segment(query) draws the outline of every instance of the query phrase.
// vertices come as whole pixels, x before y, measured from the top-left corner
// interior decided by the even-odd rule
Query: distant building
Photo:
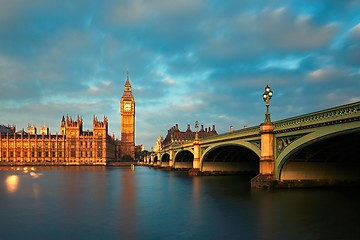
[[[196,132],[191,131],[189,123],[186,131],[180,131],[178,127],[178,123],[170,129],[169,129],[166,137],[165,138],[161,143],[161,148],[165,148],[171,145],[175,145],[182,144],[188,142],[194,141],[196,133]],[[198,135],[199,139],[212,136],[217,135],[215,125],[211,126],[213,127],[205,128],[205,130],[203,125],[201,125],[201,129],[199,130]],[[161,141],[161,136],[159,136],[156,143],[154,147],[154,152],[156,150],[155,149],[159,149],[159,141]]]
[[[115,157],[115,142],[114,138],[108,135],[108,120],[105,116],[103,121],[99,121],[95,116],[93,119],[93,130],[83,131],[83,120],[79,115],[75,121],[67,116],[62,118],[60,129],[61,134],[50,134],[48,127],[44,126],[40,128],[40,134],[37,134],[37,130],[35,126],[28,125],[28,133],[23,130],[16,132],[15,126],[10,127],[0,126],[0,163],[5,164],[33,164],[70,165],[106,165],[107,161],[112,161]]]

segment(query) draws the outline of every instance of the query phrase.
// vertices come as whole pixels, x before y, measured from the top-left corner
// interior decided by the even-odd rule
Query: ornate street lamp
[[[195,140],[198,140],[198,130],[199,124],[197,120],[195,123],[195,127],[196,131]]]
[[[271,122],[270,117],[269,106],[270,106],[269,102],[272,97],[273,93],[270,87],[267,85],[265,88],[265,90],[263,94],[263,99],[266,104],[265,123],[266,122]]]

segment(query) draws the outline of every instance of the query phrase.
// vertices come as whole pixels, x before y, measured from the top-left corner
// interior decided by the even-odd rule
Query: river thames
[[[260,191],[250,189],[250,178],[243,176],[202,176],[193,177],[181,172],[172,172],[145,167],[136,167],[134,172],[128,167],[35,167],[1,167],[0,172],[0,239],[170,239],[344,239],[352,239],[359,238],[360,214],[360,195],[358,189],[303,189]]]

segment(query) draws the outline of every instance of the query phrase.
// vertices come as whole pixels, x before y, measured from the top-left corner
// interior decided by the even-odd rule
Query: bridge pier
[[[261,143],[261,152],[260,165],[259,174],[266,175],[274,175],[275,171],[274,166],[275,166],[274,159],[274,124],[271,122],[266,122],[260,125]]]
[[[154,155],[152,154],[150,158],[150,165],[153,165],[154,163]]]
[[[200,166],[201,168],[200,159],[201,156],[200,151],[200,141],[198,136],[198,132],[196,130],[196,133],[193,145],[194,149],[194,155],[193,164],[193,168],[189,170],[189,175],[194,176],[199,175],[201,173]]]
[[[161,166],[161,155],[159,151],[157,154],[157,164],[155,165],[160,166]]]
[[[259,168],[259,174],[251,180],[251,188],[271,188],[276,181],[275,175],[274,148],[274,124],[271,122],[266,122],[266,121],[260,125],[261,143],[261,154]]]
[[[169,151],[169,167],[172,168],[174,167],[174,150],[172,146],[170,146]]]
[[[193,169],[196,170],[200,170],[200,143],[197,132],[195,138],[193,145],[194,149]]]

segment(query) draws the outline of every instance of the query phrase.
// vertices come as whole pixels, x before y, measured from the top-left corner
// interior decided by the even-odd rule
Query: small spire
[[[126,73],[126,80],[125,85],[130,85],[129,74],[128,70]]]
[[[127,70],[126,75],[126,81],[124,87],[125,92],[131,92],[131,86],[129,78],[129,73]]]

